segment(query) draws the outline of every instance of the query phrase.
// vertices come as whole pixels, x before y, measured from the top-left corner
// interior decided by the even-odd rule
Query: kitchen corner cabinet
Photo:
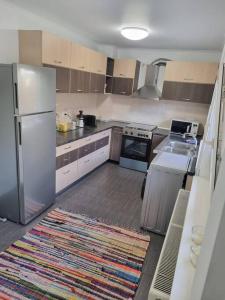
[[[90,76],[90,85],[89,89],[90,93],[101,93],[103,94],[104,92],[106,80],[105,75],[98,74],[94,73],[91,73]]]
[[[114,76],[113,81],[112,93],[115,94],[128,96],[132,95],[133,91],[133,79],[129,78],[125,78],[115,77]]]
[[[134,79],[135,75],[136,65],[136,60],[130,59],[115,59],[114,62],[114,67],[113,76],[115,77],[130,78]]]
[[[122,143],[122,139],[123,129],[118,127],[114,127],[112,130],[111,141],[110,160],[117,162],[119,162],[120,158],[121,147]]]
[[[89,93],[90,89],[89,85],[90,83],[90,73],[88,72],[76,70],[70,70],[70,92],[73,93]]]

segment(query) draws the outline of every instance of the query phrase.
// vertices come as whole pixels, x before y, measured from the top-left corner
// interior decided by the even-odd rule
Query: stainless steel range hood
[[[160,58],[149,64],[149,65],[141,63],[139,77],[138,83],[138,87],[137,91],[133,94],[133,97],[135,97],[154,100],[159,100],[161,96],[162,92],[164,78],[164,74],[167,61],[170,59]]]

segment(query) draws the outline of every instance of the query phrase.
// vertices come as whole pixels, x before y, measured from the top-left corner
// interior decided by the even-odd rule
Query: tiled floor
[[[74,185],[66,191],[57,197],[56,202],[52,208],[59,207],[73,212],[85,214],[91,217],[98,218],[107,223],[121,226],[140,231],[140,217],[142,201],[140,196],[142,181],[145,174],[138,172],[122,168],[114,164],[106,163]],[[135,300],[147,300],[149,287],[153,277],[154,272],[163,242],[163,237],[151,233],[151,243],[146,258],[143,270],[142,278],[136,295]],[[32,223],[26,226],[22,226],[11,222],[0,223],[0,250],[4,249],[14,241],[19,238],[45,215],[44,213]]]

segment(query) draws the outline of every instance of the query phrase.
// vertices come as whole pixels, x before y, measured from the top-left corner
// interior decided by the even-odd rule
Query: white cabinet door
[[[65,188],[74,182],[79,178],[78,173],[78,161],[76,161],[72,163],[61,168],[56,171],[56,193],[57,193]]]
[[[109,159],[110,152],[110,148],[108,144],[107,146],[104,147],[99,149],[96,152],[95,150],[94,160],[94,164],[95,168],[102,164]]]
[[[83,177],[83,176],[92,171],[95,167],[94,160],[95,153],[96,152],[92,153],[83,157],[78,160],[78,170],[79,178]]]

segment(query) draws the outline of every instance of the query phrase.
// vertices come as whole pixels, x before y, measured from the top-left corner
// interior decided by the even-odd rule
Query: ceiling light
[[[132,40],[141,40],[145,38],[149,35],[149,31],[147,29],[135,27],[126,27],[122,29],[121,30],[121,34],[126,38]]]

